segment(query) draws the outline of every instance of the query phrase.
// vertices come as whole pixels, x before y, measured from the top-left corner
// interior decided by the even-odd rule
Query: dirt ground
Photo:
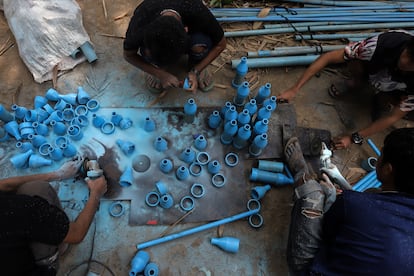
[[[290,186],[275,187],[261,200],[264,225],[258,229],[253,229],[243,220],[224,225],[220,230],[227,236],[235,236],[241,239],[240,251],[235,255],[220,251],[209,244],[209,239],[217,234],[216,228],[148,249],[152,260],[158,264],[161,275],[287,275],[286,256],[285,252],[290,218],[292,190]],[[83,23],[95,47],[99,59],[95,64],[83,63],[58,78],[55,88],[65,94],[74,92],[80,84],[90,91],[91,96],[100,100],[102,107],[120,107],[124,108],[182,106],[189,95],[177,88],[161,99],[146,91],[143,81],[143,74],[122,59],[122,42],[131,14],[139,1],[124,0],[120,1],[105,0],[105,11],[100,1],[78,1],[82,11]],[[128,275],[131,260],[136,252],[136,244],[157,237],[168,226],[129,226],[126,216],[119,218],[108,217],[105,211],[112,202],[104,200],[85,241],[78,245],[71,246],[69,250],[61,259],[59,275],[81,275],[81,271],[93,271],[98,275],[112,275],[108,269],[103,268],[103,264],[111,269],[114,275]],[[370,123],[370,97],[366,95],[357,95],[341,100],[334,100],[328,96],[327,90],[331,83],[339,80],[343,67],[337,66],[323,71],[306,85],[292,103],[296,112],[297,125],[302,127],[329,130],[332,136],[351,132]],[[13,103],[32,108],[34,95],[43,95],[54,84],[50,81],[37,84],[21,59],[4,14],[0,12],[0,103],[8,109]],[[208,93],[199,92],[194,96],[200,106],[222,106],[224,102],[233,99],[235,91],[231,86],[231,81],[235,74],[230,62],[245,55],[247,51],[270,49],[279,46],[304,45],[293,40],[291,33],[286,35],[237,38],[228,39],[228,47],[208,69],[214,74],[216,85],[213,91]],[[259,86],[268,82],[272,84],[272,95],[277,95],[294,84],[304,70],[303,66],[292,67],[251,69],[246,78],[250,83],[253,97]],[[333,161],[350,182],[355,182],[366,173],[359,167],[362,160],[375,155],[368,145],[352,146],[348,149],[334,152]],[[247,23],[241,24],[222,24],[226,31],[249,27]],[[382,139],[391,128],[370,138],[380,148]],[[71,218],[75,218],[80,209],[66,206],[65,210]],[[173,231],[182,230],[199,224],[178,224]],[[7,148],[0,144],[2,156],[1,163],[7,162],[5,152]],[[246,194],[249,188],[260,184],[246,180]],[[411,122],[401,120],[395,127],[410,126]],[[130,207],[128,202],[124,202],[127,213]],[[279,123],[271,120],[270,125]]]

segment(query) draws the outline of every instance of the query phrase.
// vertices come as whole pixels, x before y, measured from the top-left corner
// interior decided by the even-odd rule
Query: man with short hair
[[[0,230],[0,266],[2,275],[13,276],[29,275],[34,276],[52,276],[57,274],[59,251],[59,247],[63,248],[65,244],[76,244],[81,242],[86,235],[99,204],[99,200],[107,190],[106,180],[103,176],[92,180],[87,180],[90,194],[84,208],[79,214],[75,221],[71,222],[62,209],[56,192],[48,181],[66,179],[76,176],[84,159],[79,158],[66,163],[58,170],[46,173],[13,177],[0,180],[0,219],[1,223]]]
[[[343,83],[345,87],[341,87],[337,85],[330,85],[329,94],[335,98],[340,97],[347,90],[360,91],[363,86],[368,81],[375,93],[393,96],[397,100],[389,102],[392,104],[399,104],[399,108],[394,107],[390,113],[380,118],[378,114],[374,114],[373,118],[375,121],[364,129],[355,132],[349,135],[342,135],[333,139],[334,144],[337,149],[347,148],[352,143],[361,145],[365,138],[381,131],[385,129],[404,117],[409,112],[414,110],[414,36],[406,31],[400,30],[398,31],[388,31],[361,41],[349,43],[345,48],[328,52],[323,54],[308,67],[294,86],[282,92],[278,97],[279,100],[292,100],[303,86],[317,73],[330,64],[338,64],[347,62],[352,78]]]
[[[214,16],[201,0],[144,0],[136,9],[129,24],[124,42],[124,58],[131,64],[139,68],[147,73],[146,80],[147,87],[151,92],[158,93],[168,88],[179,87],[180,81],[176,76],[166,71],[165,67],[175,63],[184,55],[188,54],[189,58],[188,78],[190,86],[189,91],[194,92],[199,89],[205,92],[210,91],[214,84],[211,76],[205,68],[226,48],[226,42],[223,30]]]
[[[292,275],[411,275],[414,268],[414,187],[411,170],[414,166],[414,128],[402,128],[392,131],[385,139],[381,155],[378,160],[376,170],[378,180],[382,183],[381,191],[363,193],[350,190],[345,190],[336,196],[336,200],[331,200],[336,191],[327,175],[323,174],[323,180],[318,183],[310,175],[297,138],[291,138],[286,144],[285,155],[288,165],[295,177],[295,201],[292,213],[287,252],[288,264]]]

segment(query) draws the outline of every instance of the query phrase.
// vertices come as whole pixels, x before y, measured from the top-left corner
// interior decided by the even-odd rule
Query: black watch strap
[[[351,139],[354,144],[356,144],[361,145],[363,143],[364,139],[358,132],[355,132],[351,134]]]

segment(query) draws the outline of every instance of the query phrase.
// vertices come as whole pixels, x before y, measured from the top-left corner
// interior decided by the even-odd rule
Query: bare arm
[[[200,72],[206,68],[213,60],[217,58],[226,47],[227,43],[227,42],[224,36],[217,45],[213,48],[211,50],[206,57],[193,67],[193,69],[198,70],[196,71]],[[197,78],[195,74],[191,72],[189,72],[188,76],[191,84],[191,88],[187,91],[194,92],[197,90],[198,86]]]
[[[0,180],[0,191],[11,192],[16,191],[21,185],[30,181],[48,181],[46,182],[57,180],[67,179],[75,176],[78,172],[83,160],[82,158],[77,157],[76,159],[69,161],[62,165],[60,169],[56,171],[39,174],[27,175],[12,177]]]
[[[279,99],[283,99],[288,101],[294,98],[299,91],[315,74],[319,72],[328,65],[333,64],[337,64],[345,62],[344,55],[344,50],[342,49],[331,51],[323,54],[312,63],[305,71],[300,78],[295,84],[295,85],[288,89],[282,92],[278,97]]]
[[[390,115],[386,116],[375,121],[367,127],[357,132],[363,137],[368,137],[385,129],[391,126],[396,122],[404,117],[408,113],[403,111],[399,107],[395,107]],[[344,136],[340,136],[333,139],[334,144],[336,149],[340,149],[347,148],[352,142],[351,138],[348,134]]]
[[[84,208],[80,213],[76,219],[76,220],[70,223],[68,232],[63,242],[73,244],[79,243],[83,240],[87,233],[92,222],[99,204],[100,199],[107,190],[107,183],[105,178],[106,177],[102,176],[96,179],[87,181],[90,191],[90,195],[88,200]]]
[[[163,88],[168,89],[166,88],[177,87],[179,86],[179,80],[173,75],[162,69],[151,64],[144,60],[141,56],[137,54],[136,50],[124,50],[124,58],[127,62],[149,74],[154,76],[160,80]]]

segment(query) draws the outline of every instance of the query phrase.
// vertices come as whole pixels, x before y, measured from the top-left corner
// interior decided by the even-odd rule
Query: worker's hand
[[[333,143],[334,149],[344,149],[350,146],[351,142],[352,144],[351,136],[347,135],[342,135],[344,136],[338,136],[333,138]]]
[[[94,179],[87,178],[85,179],[90,190],[90,193],[91,197],[94,196],[98,198],[99,199],[106,193],[107,189],[107,183],[106,179],[103,175],[99,177]]]
[[[164,89],[168,89],[174,87],[179,87],[180,83],[180,82],[177,77],[165,71],[163,71],[163,72],[158,75],[160,76],[158,76],[161,82],[161,84]]]
[[[288,88],[290,89],[283,91],[278,97],[277,95],[277,100],[280,102],[287,102],[291,101],[295,97],[298,92],[298,89],[294,88]]]
[[[60,180],[71,178],[77,175],[82,165],[84,160],[83,157],[79,156],[75,156],[72,160],[67,162],[63,164],[57,172],[57,178]]]
[[[197,75],[193,72],[189,72],[187,77],[188,77],[189,84],[190,88],[188,89],[186,89],[186,91],[191,92],[195,94],[197,90],[198,86],[198,84]]]
[[[326,195],[327,190],[328,191],[330,191],[335,190],[335,194],[337,195],[342,193],[344,191],[337,185],[333,184],[329,177],[326,173],[322,173],[321,177],[323,178],[319,181]]]

